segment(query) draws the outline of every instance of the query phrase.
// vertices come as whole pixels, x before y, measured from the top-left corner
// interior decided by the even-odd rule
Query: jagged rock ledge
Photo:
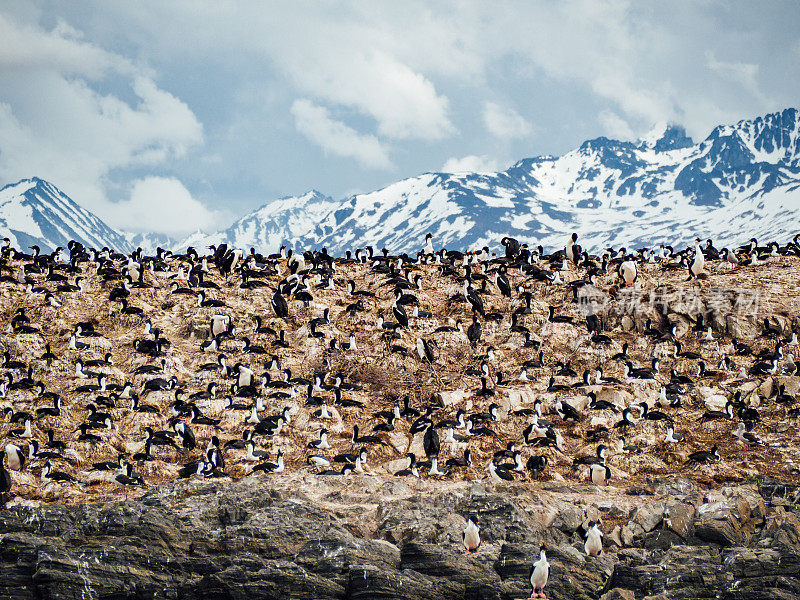
[[[410,481],[369,476],[348,478],[293,475],[282,477],[255,475],[236,482],[193,479],[150,488],[139,500],[69,506],[55,504],[17,505],[0,512],[0,599],[70,598],[291,599],[508,599],[529,597],[528,568],[541,542],[548,544],[551,574],[547,592],[550,599],[712,598],[757,600],[800,597],[800,487],[759,477],[735,486],[701,491],[694,482],[680,478],[658,479],[628,489],[600,488],[586,484],[497,485],[485,482]],[[608,551],[596,559],[584,556],[578,530],[588,519],[601,520]],[[467,514],[477,514],[485,541],[478,555],[462,556],[461,533]]]

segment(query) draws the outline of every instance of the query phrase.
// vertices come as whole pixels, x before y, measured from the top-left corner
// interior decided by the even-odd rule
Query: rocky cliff
[[[757,477],[732,487],[703,490],[687,479],[667,478],[623,488],[549,482],[538,485],[416,481],[374,477],[351,478],[343,486],[340,478],[294,475],[283,477],[256,474],[235,483],[197,479],[154,487],[137,500],[75,506],[45,505],[16,506],[0,512],[0,598],[14,600],[41,598],[322,599],[506,599],[530,597],[528,570],[541,542],[547,543],[551,572],[546,592],[551,599],[715,598],[757,600],[800,596],[800,494],[798,486]],[[606,532],[606,550],[600,557],[586,557],[577,531],[590,519],[599,520]],[[460,538],[467,514],[477,514],[484,542],[478,554],[464,556]]]

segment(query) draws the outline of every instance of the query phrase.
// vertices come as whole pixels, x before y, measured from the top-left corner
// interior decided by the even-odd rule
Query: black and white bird
[[[328,441],[328,429],[322,428],[319,433],[319,439],[310,441],[307,447],[320,450],[330,449],[331,447]]]
[[[590,481],[596,485],[601,486],[606,486],[611,477],[611,472],[609,467],[603,462],[598,463],[594,463],[590,465],[590,470],[589,475]]]
[[[564,254],[567,260],[573,263],[577,262],[580,252],[580,248],[577,244],[578,233],[572,233],[564,249]]]
[[[689,261],[688,269],[689,271],[689,280],[696,278],[703,272],[705,265],[705,257],[700,246],[700,241],[698,238],[695,242],[695,249],[694,256]]]
[[[625,282],[625,286],[628,287],[632,286],[635,282],[638,276],[638,271],[636,263],[634,260],[629,259],[621,262],[618,271],[620,278]]]
[[[707,410],[698,420],[698,422],[703,423],[716,420],[731,420],[733,417],[733,402],[727,401],[723,411]]]
[[[435,355],[433,349],[433,344],[429,341],[419,337],[416,340],[416,351],[418,356],[421,361],[433,364],[435,361]]]
[[[549,461],[547,456],[543,455],[535,455],[530,457],[526,463],[526,467],[531,473],[531,477],[535,478],[539,477],[546,467]]]
[[[392,311],[394,316],[397,321],[398,325],[402,328],[408,328],[408,316],[406,311],[402,304],[398,304],[396,300],[392,305]]]
[[[603,545],[602,540],[604,535],[595,521],[589,521],[585,536],[584,550],[588,556],[598,556],[602,553]]]
[[[694,360],[702,358],[700,354],[696,352],[690,351],[682,351],[682,347],[679,341],[675,340],[674,345],[673,358],[677,359],[679,358],[692,359]]]
[[[492,480],[497,482],[510,481],[514,480],[513,474],[508,470],[499,466],[493,458],[487,465],[487,469]]]
[[[538,560],[534,561],[531,566],[529,574],[529,579],[533,589],[531,598],[546,598],[544,588],[548,582],[550,565],[546,557],[546,547],[543,543],[540,547],[540,552]]]
[[[474,515],[470,515],[467,520],[467,522],[462,534],[462,540],[465,547],[465,554],[477,553],[481,542],[480,534],[477,519]]]
[[[653,421],[658,420],[670,422],[670,423],[675,421],[672,417],[661,411],[655,410],[650,410],[647,402],[642,402],[638,405],[641,409],[641,413],[640,418],[647,420]]]
[[[581,416],[577,409],[567,402],[565,401],[558,401],[555,406],[556,411],[561,419],[565,421],[577,422],[581,420]]]
[[[735,269],[739,265],[739,261],[735,253],[731,251],[727,248],[723,248],[721,252],[722,252],[722,259],[731,269]]]
[[[254,440],[252,438],[246,442],[246,453],[242,460],[251,462],[255,462],[262,461],[267,457],[268,453],[265,451],[256,449]]]
[[[740,422],[737,429],[733,434],[744,444],[748,446],[763,446],[764,442],[762,441],[756,436],[753,433],[746,431],[746,426],[744,422]]]
[[[50,461],[47,461],[41,474],[42,481],[47,482],[72,482],[76,480],[73,477],[67,473],[53,470]]]
[[[10,443],[5,446],[5,452],[9,469],[15,471],[21,471],[24,467],[26,458],[24,453],[20,447],[14,444]]]
[[[592,410],[610,410],[615,413],[619,412],[619,408],[612,402],[605,400],[598,400],[595,392],[589,392],[588,396],[590,401],[588,408]]]
[[[260,471],[268,473],[282,473],[285,467],[283,451],[279,448],[278,452],[276,462],[267,462],[261,463],[253,467],[253,472],[257,472]]]
[[[471,325],[467,328],[467,337],[469,341],[473,348],[477,348],[477,344],[480,340],[482,335],[482,329],[481,324],[478,320],[477,315],[473,315],[473,321]]]
[[[718,451],[718,447],[715,443],[711,450],[703,450],[694,452],[690,454],[685,464],[687,465],[693,463],[698,464],[716,462],[720,461],[721,457]]]
[[[427,458],[438,457],[440,450],[440,439],[438,433],[432,425],[427,428],[423,438],[423,447]]]
[[[607,448],[605,444],[599,444],[596,450],[596,454],[577,457],[573,459],[573,467],[581,465],[590,465],[600,463],[604,463],[606,456],[606,450]]]
[[[4,503],[8,495],[12,488],[12,480],[10,474],[6,469],[3,463],[5,456],[5,449],[0,450],[0,503]]]
[[[23,427],[14,429],[8,431],[7,437],[16,438],[29,439],[33,437],[33,433],[31,428],[32,424],[31,418],[25,418]]]
[[[200,346],[201,351],[206,352],[215,352],[220,349],[221,343],[219,336],[214,336],[211,340],[203,341]]]
[[[272,297],[271,302],[271,306],[276,316],[276,317],[286,320],[288,317],[288,304],[284,296],[283,296],[278,289]]]
[[[667,424],[667,432],[664,439],[665,443],[679,443],[685,441],[685,436],[674,433],[674,428],[672,424]]]

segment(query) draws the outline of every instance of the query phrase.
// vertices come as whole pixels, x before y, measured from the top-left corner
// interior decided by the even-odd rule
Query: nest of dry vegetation
[[[16,284],[0,286],[0,323],[7,325],[0,342],[13,358],[31,365],[33,378],[64,398],[62,416],[36,419],[32,433],[43,448],[50,428],[68,447],[53,467],[75,476],[75,484],[43,483],[41,461],[33,460],[13,476],[12,502],[53,501],[76,503],[139,495],[142,487],[120,486],[91,465],[142,451],[145,427],[170,430],[172,391],[142,393],[149,378],[176,376],[190,395],[217,380],[221,394],[196,402],[205,415],[221,420],[218,427],[193,426],[199,447],[193,452],[156,446],[153,460],[134,465],[148,487],[175,479],[181,466],[199,458],[213,434],[223,443],[242,436],[247,411],[225,410],[225,397],[232,381],[217,371],[198,372],[199,365],[216,360],[216,354],[200,351],[214,313],[232,316],[237,336],[223,340],[222,349],[230,365],[240,362],[262,376],[267,356],[242,353],[242,337],[270,350],[294,376],[312,378],[316,372],[340,373],[359,388],[342,395],[363,403],[363,408],[332,407],[333,419],[324,422],[314,418],[302,385],[289,400],[266,396],[264,418],[290,406],[292,423],[276,436],[257,436],[257,446],[274,456],[283,449],[287,472],[316,473],[318,469],[307,464],[308,444],[326,426],[333,449],[321,453],[329,457],[357,450],[350,440],[354,424],[366,435],[381,420],[372,416],[408,396],[413,407],[435,406],[434,422],[455,416],[457,410],[486,411],[492,402],[499,406],[499,420],[486,423],[496,435],[470,438],[466,444],[442,444],[440,462],[471,448],[474,466],[454,470],[444,479],[467,480],[485,477],[488,460],[511,440],[520,444],[524,463],[532,454],[549,456],[549,466],[537,480],[584,480],[587,471],[572,469],[573,458],[595,452],[596,443],[587,442],[587,431],[606,425],[610,430],[608,462],[615,486],[634,486],[648,478],[679,473],[708,486],[761,474],[800,481],[797,420],[789,415],[792,405],[773,402],[778,383],[794,395],[800,386],[795,376],[740,376],[755,359],[734,355],[732,337],[751,344],[755,353],[774,348],[776,339],[761,336],[765,316],[787,336],[798,313],[800,258],[782,256],[766,264],[730,270],[726,264],[710,263],[708,277],[686,283],[686,272],[642,264],[635,289],[621,289],[616,274],[604,275],[588,295],[612,344],[592,344],[584,322],[586,303],[575,303],[568,285],[536,282],[514,269],[508,273],[512,286],[522,286],[533,295],[532,311],[519,319],[544,350],[545,368],[528,370],[529,381],[516,380],[521,364],[539,355],[534,347],[523,347],[523,334],[510,332],[510,315],[522,302],[502,297],[492,282],[483,298],[486,312],[500,312],[500,322],[483,321],[483,338],[474,350],[462,333],[434,333],[435,328],[462,320],[465,327],[473,320],[469,304],[449,301],[461,288],[454,276],[441,276],[436,265],[411,265],[411,275],[422,274],[422,289],[411,290],[430,318],[414,318],[395,340],[376,327],[378,312],[391,319],[394,288],[368,264],[338,263],[335,289],[314,289],[315,275],[309,277],[314,301],[308,305],[289,299],[289,319],[277,319],[270,306],[272,288],[242,289],[240,276],[221,277],[215,268],[205,278],[221,286],[208,294],[226,303],[224,308],[199,308],[193,296],[170,294],[171,276],[183,265],[174,260],[165,271],[145,271],[144,282],[151,287],[132,290],[129,304],[143,308],[144,316],[125,316],[107,297],[116,283],[105,282],[90,264],[83,263],[86,292],[59,294],[64,306],[56,309]],[[625,444],[640,446],[641,454],[617,452],[619,415],[585,408],[590,390],[624,408],[645,401],[654,407],[672,368],[695,378],[696,360],[670,358],[674,345],[641,335],[647,318],[664,332],[674,322],[684,350],[699,352],[713,370],[723,355],[734,357],[738,367],[688,385],[680,408],[661,408],[676,420],[676,432],[687,437],[681,444],[666,444],[664,423],[641,421],[625,431]],[[96,430],[103,440],[95,444],[77,441],[77,431],[97,393],[75,393],[85,381],[75,377],[75,360],[98,358],[112,352],[114,366],[103,368],[112,383],[130,381],[144,402],[159,407],[161,415],[131,412],[129,400],[120,399],[109,411],[115,422],[113,430]],[[368,445],[367,476],[390,476],[405,465],[407,451],[423,456],[421,435],[410,436],[408,421],[398,421],[393,432],[379,433],[385,443]],[[700,424],[697,419],[710,407],[719,409],[738,389],[762,418],[753,430],[767,445],[749,449],[732,435],[738,420]],[[564,436],[561,448],[532,448],[522,443],[522,432],[531,420],[513,411],[531,407],[537,398],[543,402],[544,415]],[[603,365],[604,375],[621,381],[548,393],[548,382],[558,361],[569,364],[578,373]],[[157,364],[162,360],[135,352],[132,341],[142,337],[147,318],[169,342],[165,374],[134,376],[134,370],[144,364]],[[609,360],[627,341],[633,364],[646,367],[654,356],[662,360],[657,380],[625,380],[621,363]],[[30,390],[8,390],[0,405],[29,413],[52,404]],[[489,345],[496,355],[488,364],[491,375],[501,370],[507,382],[497,386],[489,380],[492,396],[479,396],[480,379],[466,372],[478,366]],[[244,460],[244,450],[226,450],[224,475],[236,479],[250,475],[254,463]],[[80,351],[67,349],[76,322],[92,321],[100,337],[80,339],[91,347]],[[722,461],[697,467],[683,466],[690,452],[718,445]],[[344,308],[356,300],[345,289],[348,279],[376,296],[361,298],[367,310],[350,315]],[[255,332],[255,316],[277,331],[284,329],[291,348],[272,348],[273,336]],[[14,334],[9,323],[21,307],[42,334]],[[709,342],[690,329],[700,311],[723,337]],[[580,409],[584,419],[575,424],[562,422],[553,408],[560,399]],[[417,337],[435,341],[433,364],[419,359],[414,348]],[[320,328],[323,338],[309,337],[308,321],[319,316],[330,307],[331,323]],[[331,351],[331,338],[346,342],[352,333],[357,339],[358,351]],[[547,306],[556,306],[556,314],[574,316],[574,324],[548,323]],[[50,364],[41,359],[48,342],[58,359]],[[561,273],[566,282],[582,278],[585,273],[574,270]],[[516,479],[539,485],[528,473],[515,473]],[[263,280],[274,289],[283,277],[273,275]],[[2,444],[13,442],[25,448],[30,441],[2,438]],[[15,427],[5,415],[2,434]],[[573,384],[578,378],[556,377],[558,383]],[[285,260],[273,263],[286,275]],[[333,404],[333,392],[319,394]]]

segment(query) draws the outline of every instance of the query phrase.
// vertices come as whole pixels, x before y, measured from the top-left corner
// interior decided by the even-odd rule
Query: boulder
[[[635,596],[632,591],[619,588],[613,588],[601,596],[599,600],[635,600]]]
[[[724,488],[719,492],[707,495],[706,501],[698,507],[695,525],[695,533],[699,539],[725,546],[747,543],[757,527],[761,526],[764,522],[765,510],[763,499],[756,493],[744,488]]]
[[[460,404],[464,399],[470,395],[469,390],[458,390],[440,391],[435,394],[434,399],[441,407],[446,408],[455,405]]]

